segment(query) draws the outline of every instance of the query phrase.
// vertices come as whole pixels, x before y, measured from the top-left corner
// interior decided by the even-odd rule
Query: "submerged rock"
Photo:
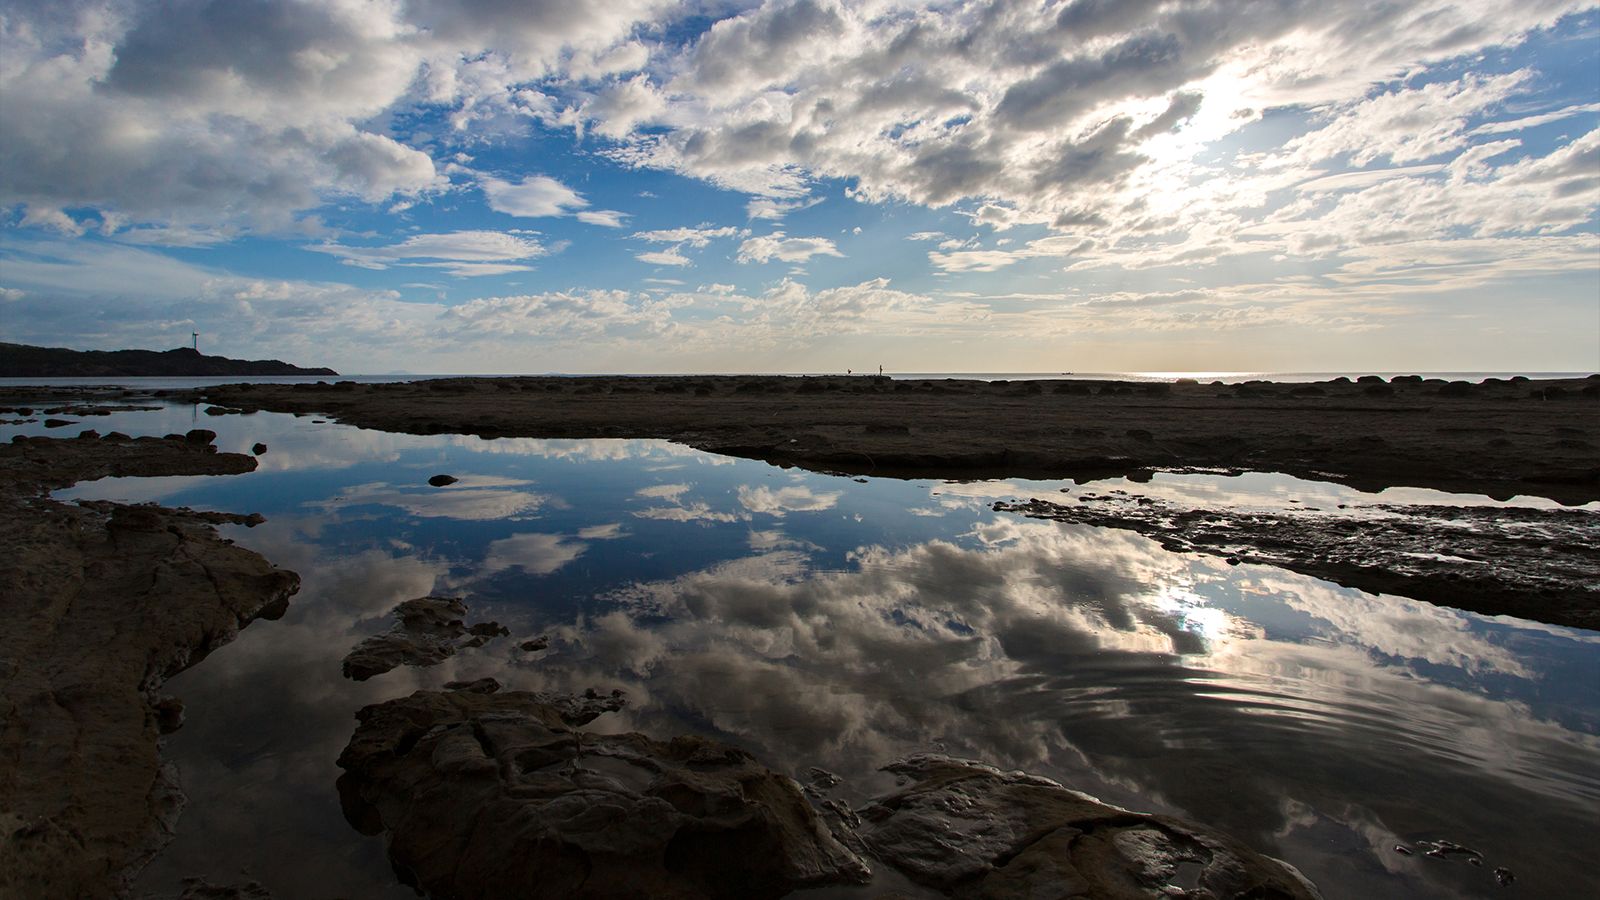
[[[428,484],[435,487],[444,487],[456,483],[459,479],[453,476],[446,474],[438,474],[428,478]]]
[[[419,691],[407,697],[361,709],[358,727],[339,760],[339,793],[348,821],[365,834],[387,833],[390,859],[402,880],[436,897],[574,898],[648,897],[663,900],[775,898],[808,886],[865,882],[867,867],[831,835],[793,782],[731,746],[692,736],[661,742],[640,734],[594,735],[572,729],[622,705],[620,695],[557,696],[527,692]]]
[[[392,611],[398,622],[389,632],[366,638],[357,644],[345,657],[342,668],[344,676],[360,682],[401,665],[425,667],[435,665],[454,655],[460,649],[480,646],[492,638],[508,634],[508,630],[494,622],[481,622],[469,626],[462,622],[468,607],[458,598],[428,596],[404,601]]]
[[[870,853],[916,882],[955,898],[1144,898],[1164,896],[1283,898],[1317,898],[1321,895],[1293,867],[1255,852],[1234,839],[1172,817],[1134,813],[1098,801],[1043,778],[936,755],[916,755],[885,768],[910,782],[907,786],[859,811],[862,823],[855,834]]]

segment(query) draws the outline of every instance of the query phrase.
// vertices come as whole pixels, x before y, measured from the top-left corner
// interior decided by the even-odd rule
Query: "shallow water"
[[[796,777],[818,765],[845,778],[832,795],[853,802],[888,787],[876,767],[908,752],[933,750],[1044,774],[1118,805],[1190,816],[1295,864],[1332,897],[1570,896],[1593,888],[1594,812],[1600,801],[1600,634],[1374,596],[1280,570],[1170,552],[1127,532],[1030,520],[989,510],[992,501],[1079,491],[1140,490],[1236,506],[1450,501],[1446,495],[1398,498],[1275,476],[1159,476],[1152,483],[857,481],[725,458],[658,441],[553,441],[383,434],[278,414],[208,417],[186,406],[84,419],[81,427],[0,427],[0,436],[118,430],[137,435],[210,427],[225,451],[268,443],[259,471],[240,476],[100,480],[58,494],[264,513],[267,524],[226,534],[305,578],[284,619],[259,623],[167,687],[187,703],[188,724],[166,742],[190,798],[175,841],[145,872],[140,888],[171,891],[181,876],[261,880],[280,897],[401,897],[381,844],[344,824],[334,790],[338,757],[360,706],[452,680],[493,675],[509,688],[626,690],[629,708],[595,721],[595,730],[705,733],[737,744]],[[385,629],[395,603],[431,592],[465,597],[472,621],[497,619],[513,634],[429,669],[399,669],[358,685],[340,677],[340,658],[360,638]],[[1486,867],[1395,853],[1394,845],[1443,838],[1481,850]],[[550,650],[524,654],[515,644],[540,633],[552,636]],[[1516,884],[1496,886],[1493,867],[1510,867]],[[438,472],[462,479],[445,489],[425,485]]]

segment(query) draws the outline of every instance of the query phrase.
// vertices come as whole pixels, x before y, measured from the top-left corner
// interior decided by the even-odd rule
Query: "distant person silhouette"
[[[879,377],[883,377],[883,367],[880,363],[878,373]]]

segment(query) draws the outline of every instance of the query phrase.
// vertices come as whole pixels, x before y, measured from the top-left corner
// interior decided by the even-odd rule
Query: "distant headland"
[[[187,376],[338,375],[335,370],[328,368],[303,368],[277,360],[237,360],[219,356],[207,356],[190,347],[162,351],[134,349],[111,351],[80,351],[63,348],[50,348],[0,342],[0,377],[129,377],[152,376],[179,377]]]

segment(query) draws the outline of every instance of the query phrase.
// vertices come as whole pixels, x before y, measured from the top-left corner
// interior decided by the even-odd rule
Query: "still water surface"
[[[1071,483],[850,480],[722,457],[659,441],[574,441],[395,435],[273,414],[207,417],[186,406],[98,417],[48,433],[37,425],[0,427],[0,436],[101,430],[139,435],[211,427],[224,451],[269,444],[258,471],[243,476],[105,479],[60,494],[263,513],[268,523],[225,533],[305,579],[283,620],[259,623],[167,687],[187,703],[188,723],[166,742],[190,799],[174,843],[145,871],[140,888],[171,891],[181,876],[260,880],[280,897],[402,897],[377,839],[358,835],[339,814],[335,764],[361,706],[453,680],[493,676],[512,689],[627,691],[629,707],[594,722],[593,730],[708,734],[747,748],[780,772],[822,766],[846,779],[833,795],[853,803],[889,787],[875,768],[905,753],[933,750],[1044,774],[1116,804],[1196,818],[1295,864],[1331,897],[1590,896],[1600,781],[1600,634],[1365,594],[1286,571],[1169,552],[1131,533],[1030,520],[988,509],[993,500],[1047,495]],[[394,604],[431,593],[465,597],[470,621],[499,620],[512,634],[430,669],[401,668],[359,685],[340,677],[341,656],[362,637],[387,629]],[[1276,476],[1161,476],[1139,489],[1242,505],[1365,503],[1401,499]],[[1486,867],[1398,854],[1394,845],[1443,838],[1481,850]],[[544,633],[551,649],[526,654],[515,644]],[[443,490],[425,485],[438,472],[462,479]],[[1510,867],[1517,882],[1498,887],[1492,867]]]

